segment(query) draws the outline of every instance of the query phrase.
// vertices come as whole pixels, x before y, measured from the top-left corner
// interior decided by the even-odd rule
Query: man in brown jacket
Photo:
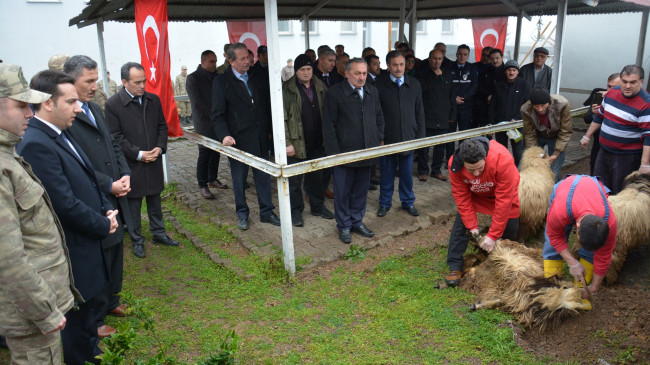
[[[73,291],[79,301],[81,297],[74,287],[63,229],[55,214],[47,193],[32,171],[31,166],[15,153],[15,145],[20,142],[27,126],[27,120],[33,116],[28,103],[40,104],[50,98],[50,94],[35,91],[28,87],[20,66],[4,64],[0,66],[0,170],[4,172],[0,176],[0,225],[2,232],[0,243],[0,305],[2,312],[0,319],[0,335],[6,336],[7,343],[11,351],[12,364],[61,364],[61,331],[66,325],[64,314],[72,308],[74,302]]]
[[[144,240],[141,231],[140,211],[143,197],[146,197],[147,209],[154,243],[170,246],[179,246],[178,242],[167,236],[162,215],[160,194],[164,188],[163,165],[161,155],[165,152],[167,144],[167,127],[159,96],[145,91],[146,79],[144,68],[139,63],[129,62],[121,67],[123,88],[106,102],[105,117],[116,143],[120,145],[131,171],[131,189],[127,197],[133,223],[133,227],[128,227],[133,246],[134,256],[145,257]]]
[[[559,95],[551,95],[544,87],[535,87],[530,95],[530,100],[525,103],[521,108],[521,112],[523,123],[526,148],[534,146],[547,147],[547,152],[552,162],[551,168],[556,177],[556,182],[560,180],[560,173],[565,159],[566,149],[572,134],[572,123],[570,107],[567,99]]]

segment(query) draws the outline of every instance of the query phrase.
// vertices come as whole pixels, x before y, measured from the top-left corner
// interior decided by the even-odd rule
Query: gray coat
[[[131,191],[126,197],[131,198],[137,198],[161,193],[164,188],[164,183],[162,155],[153,163],[147,163],[136,160],[140,151],[149,151],[158,146],[165,154],[167,143],[167,126],[159,97],[146,91],[142,98],[142,105],[131,98],[123,87],[119,92],[107,100],[105,109],[107,122],[116,143],[120,146],[132,173],[131,178]]]
[[[528,81],[533,87],[537,86],[541,86],[545,88],[550,92],[552,75],[552,69],[545,64],[539,74],[537,82],[535,80],[534,69],[535,71],[534,63],[530,63],[525,65],[520,68],[519,76]]]
[[[398,88],[396,83],[392,81],[389,74],[385,74],[380,76],[375,79],[385,123],[384,130],[384,143],[389,144],[412,140],[426,137],[424,106],[423,106],[421,86],[419,81],[412,77],[407,75],[404,76],[404,84]],[[412,151],[402,152],[401,155],[409,155]]]
[[[131,218],[126,196],[118,198],[110,193],[112,183],[125,175],[130,175],[131,171],[120,147],[115,141],[104,118],[104,115],[99,106],[93,102],[89,102],[89,107],[97,123],[97,128],[84,112],[78,113],[72,125],[67,131],[81,147],[91,161],[95,170],[95,174],[101,191],[104,193],[115,209],[119,209],[119,214],[127,225],[131,226]],[[118,225],[117,230],[101,242],[104,249],[112,247],[123,241],[124,232],[122,225]]]
[[[373,86],[368,84],[364,85],[364,95],[363,100],[347,81],[343,81],[329,88],[325,95],[323,110],[323,119],[322,123],[323,133],[323,138],[327,155],[331,155],[379,146],[384,139],[384,119],[379,98],[378,90]],[[371,166],[375,163],[372,159],[347,164],[348,167],[358,167]]]

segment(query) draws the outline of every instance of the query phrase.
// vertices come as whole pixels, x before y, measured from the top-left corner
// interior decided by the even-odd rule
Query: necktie
[[[396,83],[399,89],[399,86],[400,88],[402,82],[401,79],[396,79]]]
[[[330,86],[330,84],[329,73],[325,74],[323,74],[323,77],[325,82],[328,87]]]
[[[355,88],[356,91],[359,95],[361,99],[362,101],[363,99],[363,94],[361,88]]]
[[[252,92],[248,84],[248,75],[245,73],[241,75],[241,80],[243,81],[250,96],[252,96]]]
[[[85,166],[85,164],[77,151],[70,141],[66,136],[65,132],[62,131],[61,135],[63,139],[69,146],[81,163]]]
[[[139,97],[135,96],[134,95],[133,99],[136,104],[141,107],[142,105],[142,104]]]
[[[95,121],[94,117],[90,111],[88,104],[89,103],[84,102],[83,104],[82,102],[82,108],[85,113],[95,126],[97,127],[96,121]]]

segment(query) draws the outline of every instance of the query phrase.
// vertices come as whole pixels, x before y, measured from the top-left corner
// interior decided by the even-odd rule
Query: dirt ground
[[[552,332],[541,333],[536,329],[525,330],[515,327],[515,337],[518,344],[526,350],[552,361],[583,364],[650,364],[650,311],[647,306],[650,301],[650,245],[646,245],[640,251],[631,252],[616,284],[606,286],[600,291],[594,294],[593,309],[563,322]],[[389,244],[366,251],[366,259],[356,262],[341,260],[298,274],[306,280],[316,276],[327,277],[331,271],[340,266],[346,266],[358,271],[371,270],[382,260],[393,255],[408,255],[415,250],[423,248],[433,248],[432,242],[447,242],[453,221],[448,221],[397,239]],[[585,159],[565,169],[565,173],[578,173],[589,174],[589,160]]]

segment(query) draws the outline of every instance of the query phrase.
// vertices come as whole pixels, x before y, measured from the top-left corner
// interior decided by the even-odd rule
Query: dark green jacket
[[[285,129],[286,147],[293,145],[295,152],[295,158],[300,159],[306,159],[306,148],[304,138],[304,131],[301,118],[302,112],[302,101],[300,91],[296,82],[296,74],[283,83],[283,93],[284,111]],[[322,118],[322,113],[325,93],[327,89],[326,85],[316,77],[312,77]]]

